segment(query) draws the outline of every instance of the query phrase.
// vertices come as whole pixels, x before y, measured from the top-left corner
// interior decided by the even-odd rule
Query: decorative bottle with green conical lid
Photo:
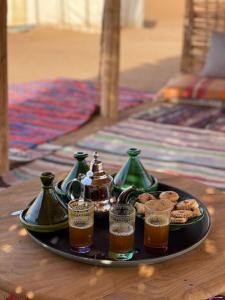
[[[131,186],[134,186],[139,189],[144,190],[148,190],[153,184],[154,178],[150,175],[149,175],[143,166],[138,157],[138,156],[141,152],[141,150],[135,148],[131,148],[126,152],[129,156],[129,158],[117,174],[114,179],[114,184],[122,189],[125,189]]]
[[[64,193],[68,193],[67,192],[68,183],[72,180],[79,177],[77,176],[80,174],[84,174],[84,175],[89,171],[89,167],[85,159],[86,158],[88,157],[88,154],[83,152],[76,152],[74,155],[74,159],[75,157],[76,161],[73,167],[69,173],[63,181],[61,185],[61,189]]]
[[[67,210],[66,208],[57,195],[53,187],[54,174],[50,172],[43,172],[40,177],[42,184],[42,189],[36,198],[27,211],[24,217],[25,221],[30,224],[37,225],[53,225],[61,223],[67,221]]]

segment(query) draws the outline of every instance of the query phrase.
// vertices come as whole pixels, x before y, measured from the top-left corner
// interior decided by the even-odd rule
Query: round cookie
[[[170,222],[174,224],[182,224],[186,223],[188,219],[184,217],[178,217],[180,218],[176,217],[171,217]]]
[[[171,212],[171,216],[175,218],[183,218],[181,217],[188,218],[192,218],[193,216],[193,212],[189,210],[175,210]]]
[[[177,193],[173,191],[167,191],[160,193],[159,198],[162,199],[170,200],[172,202],[177,202],[179,198],[179,197],[178,193]]]
[[[144,193],[138,196],[138,201],[143,204],[144,204],[148,201],[152,200],[156,200],[156,197],[155,199],[154,195],[148,193]]]
[[[137,202],[136,201],[135,205],[134,205],[138,214],[145,214],[145,205],[141,203]]]
[[[198,202],[194,199],[187,199],[185,200],[184,200],[176,204],[176,209],[181,210],[193,210],[199,207]]]
[[[199,208],[195,208],[192,212],[193,213],[193,217],[197,217],[201,216],[201,212]]]
[[[146,210],[148,209],[152,210],[151,209],[158,211],[168,210],[172,211],[172,210],[174,206],[174,204],[170,201],[166,199],[160,199],[158,200],[152,200],[148,201],[145,205],[146,206]]]

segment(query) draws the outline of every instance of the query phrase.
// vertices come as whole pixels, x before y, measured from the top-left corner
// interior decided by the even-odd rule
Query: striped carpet
[[[197,128],[203,128],[212,130],[217,131],[225,132],[225,108],[223,107],[203,106],[191,104],[177,103],[163,103],[137,115],[136,114],[136,118],[143,120],[150,121],[163,124],[167,124],[183,126]]]
[[[76,146],[64,147],[49,155],[24,166],[16,169],[5,175],[3,179],[6,184],[14,184],[38,176],[43,170],[60,171],[68,171],[73,163],[73,153],[77,150],[82,150],[86,151],[90,154],[95,150],[100,152],[103,162],[108,167],[115,166],[119,168],[126,159],[126,150],[130,147],[137,147],[142,150],[141,157],[143,163],[148,169],[176,175],[180,175],[197,180],[207,185],[225,190],[225,137],[224,133],[210,130],[171,125],[159,124],[148,121],[131,118],[82,139]]]
[[[125,154],[125,150],[131,147],[137,147],[142,149],[142,160],[148,169],[189,177],[200,181],[206,184],[225,190],[225,137],[224,133],[209,130],[184,127],[172,125],[159,124],[147,121],[130,118],[130,119],[108,128],[93,135],[89,136],[78,143],[80,147],[91,150],[97,150],[101,152],[105,152],[111,155],[111,162],[115,161],[117,157]]]
[[[9,91],[9,113],[10,135],[10,159],[16,161],[29,161],[47,154],[52,151],[51,146],[45,144],[46,143],[70,132],[75,131],[90,120],[90,119],[97,110],[98,90],[94,82],[59,78],[60,79],[30,82],[22,84],[18,84],[10,86]],[[147,100],[153,100],[153,93],[147,92],[139,91],[121,87],[119,91],[119,109],[120,111],[137,105]]]

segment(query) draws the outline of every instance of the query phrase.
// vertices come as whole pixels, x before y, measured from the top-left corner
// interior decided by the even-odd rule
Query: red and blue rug
[[[51,141],[70,132],[75,131],[91,119],[91,118],[97,110],[98,89],[93,81],[84,81],[69,79],[61,79],[30,82],[22,84],[18,84],[10,86],[9,91],[9,112],[10,134],[10,159],[15,160],[22,160],[27,161],[32,160],[45,154],[52,150],[51,146],[46,143]],[[149,92],[144,92],[121,87],[119,95],[119,109],[120,111],[140,104],[147,100],[153,100],[153,94]]]

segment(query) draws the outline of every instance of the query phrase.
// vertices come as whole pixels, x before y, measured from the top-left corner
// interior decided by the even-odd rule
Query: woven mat
[[[203,128],[218,131],[225,132],[225,108],[222,108],[196,105],[180,103],[163,103],[159,105],[144,112],[137,114],[135,117],[139,119],[153,122],[163,124],[168,124],[173,125],[190,127],[197,128]]]
[[[68,171],[73,163],[73,153],[78,150],[83,150],[91,154],[98,150],[106,167],[120,167],[127,160],[126,150],[131,147],[136,147],[142,149],[141,157],[142,161],[146,168],[161,172],[188,177],[217,188],[225,190],[225,137],[224,133],[204,129],[200,129],[171,125],[159,124],[148,121],[131,118],[107,128],[83,139],[75,146],[63,147],[57,151],[43,158],[9,172],[3,178],[4,183],[10,185],[39,176],[41,172],[47,170],[55,172],[62,171]]]

